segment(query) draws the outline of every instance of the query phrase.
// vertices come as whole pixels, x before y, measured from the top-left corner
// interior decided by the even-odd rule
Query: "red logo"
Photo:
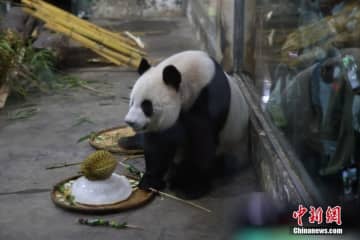
[[[298,227],[299,226],[303,226],[303,218],[307,212],[308,214],[308,222],[311,224],[322,224],[323,222],[323,216],[324,210],[320,207],[316,208],[312,206],[310,206],[310,211],[305,207],[303,205],[299,205],[298,210],[293,212],[292,217],[297,220]],[[340,206],[336,206],[332,208],[329,205],[328,207],[325,214],[326,218],[326,224],[335,223],[338,225],[342,225],[341,214],[341,208]]]
[[[308,211],[308,209],[304,207],[302,206],[304,205],[299,205],[298,210],[299,211],[294,211],[293,214],[293,218],[296,219],[297,219],[297,223],[299,226],[303,226],[302,218]]]
[[[309,223],[314,224],[314,223],[321,224],[323,221],[323,209],[320,207],[319,206],[316,210],[315,207],[311,206],[310,209],[309,215],[310,213],[310,215],[308,219]]]
[[[342,224],[341,217],[341,208],[340,206],[336,206],[333,208],[328,207],[326,213],[326,223],[331,223],[335,222],[337,225],[341,225]]]

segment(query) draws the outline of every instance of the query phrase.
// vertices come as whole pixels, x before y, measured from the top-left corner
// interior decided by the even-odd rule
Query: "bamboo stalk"
[[[125,64],[118,60],[106,54],[101,52],[101,51],[96,50],[98,49],[90,49],[93,51],[97,54],[109,61],[114,64],[120,66],[125,66]]]
[[[113,41],[115,40],[104,35],[93,33],[91,29],[88,29],[80,26],[72,27],[74,25],[68,23],[67,19],[54,15],[50,14],[49,12],[45,12],[44,9],[38,9],[37,11],[30,9],[23,9],[28,13],[38,18],[39,18],[47,23],[55,23],[63,26],[72,30],[72,32],[76,32],[87,37],[96,41],[108,47],[134,58],[140,57],[144,53],[139,50],[128,45],[120,41]]]
[[[124,158],[123,160],[125,161],[139,158],[144,157],[144,154],[137,154],[135,155],[129,155],[125,157]]]
[[[52,24],[49,23],[45,25],[53,30],[61,32],[84,44],[84,46],[89,48],[95,51],[100,55],[104,57],[118,65],[128,65],[136,68],[140,65],[141,58],[137,58],[135,59],[124,56],[119,53],[113,51],[103,46],[84,37],[83,36],[63,27],[63,26],[51,23]]]
[[[65,163],[60,165],[56,165],[48,167],[46,167],[46,170],[50,170],[55,169],[68,167],[73,166],[79,165],[83,162],[76,162],[74,163]]]
[[[175,200],[179,201],[186,204],[210,213],[212,212],[211,210],[201,206],[193,202],[185,200],[170,194],[157,190],[153,188],[149,188],[149,190],[160,195],[161,196],[167,197],[172,199]]]
[[[88,39],[87,38],[60,25],[52,23],[47,23],[46,26],[48,28],[55,31],[60,32],[68,36],[81,43],[86,47],[97,52],[100,55],[104,57],[118,65],[128,65],[132,67],[136,68],[140,65],[141,58],[134,59],[124,56],[109,49],[108,48]]]
[[[128,38],[124,35],[120,35],[100,27],[94,24],[79,18],[70,13],[67,12],[43,1],[31,0],[22,0],[25,2],[30,2],[30,3],[32,7],[37,6],[37,9],[43,10],[47,12],[53,13],[56,15],[60,16],[65,19],[70,23],[74,24],[78,27],[82,27],[95,30],[96,34],[105,35],[113,39],[114,38],[121,41],[126,43],[134,47],[137,47],[137,44],[133,40]]]
[[[118,39],[121,41],[125,42],[133,46],[137,46],[136,42],[135,42],[128,38],[123,35],[120,35],[103,28],[101,28],[94,24],[79,18],[69,13],[50,4],[40,0],[22,0],[23,3],[33,8],[39,9],[43,9],[47,11],[52,12],[55,14],[67,19],[70,23],[76,24],[76,26],[82,26],[86,28],[93,29],[100,33],[108,35],[110,37]]]
[[[351,20],[359,20],[359,10],[357,10],[359,6],[358,1],[350,1],[339,12],[331,16],[324,17],[324,18],[317,22],[308,24],[298,28],[292,32],[287,35],[286,40],[281,49],[284,59],[288,59],[288,53],[292,51],[295,52],[299,50],[313,45],[329,38],[333,38],[334,35],[338,36],[346,34],[346,24]]]

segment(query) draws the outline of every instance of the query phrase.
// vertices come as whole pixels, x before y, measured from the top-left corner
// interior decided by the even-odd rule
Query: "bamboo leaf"
[[[94,124],[94,123],[90,118],[86,117],[81,117],[70,127],[75,127],[85,123]]]
[[[8,120],[14,120],[25,119],[29,118],[33,116],[37,113],[38,113],[39,109],[37,108],[32,107],[32,108],[21,109],[17,110],[12,113],[8,114]]]
[[[95,132],[91,132],[91,133],[84,136],[78,139],[77,143],[79,143],[91,138],[96,134]]]

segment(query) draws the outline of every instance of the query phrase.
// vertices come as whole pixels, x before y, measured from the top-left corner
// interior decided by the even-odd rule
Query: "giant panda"
[[[206,53],[201,51],[184,51],[171,56],[161,62],[156,67],[151,67],[147,61],[143,59],[138,70],[140,76],[133,86],[130,96],[129,110],[125,117],[125,122],[136,131],[138,139],[142,138],[145,157],[145,172],[139,184],[140,189],[153,188],[159,190],[166,186],[165,175],[170,187],[186,198],[197,198],[208,192],[211,188],[211,181],[223,165],[222,162],[228,158],[233,159],[239,155],[238,151],[246,142],[249,117],[249,108],[240,90],[234,81],[226,75],[220,65]]]

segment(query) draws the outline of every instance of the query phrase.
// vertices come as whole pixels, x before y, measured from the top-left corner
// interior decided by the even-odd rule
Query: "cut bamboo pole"
[[[53,23],[47,23],[46,26],[47,27],[52,30],[63,33],[64,34],[83,44],[85,47],[89,48],[94,51],[98,54],[118,65],[128,65],[132,67],[136,68],[140,65],[141,58],[134,59],[127,57],[115,52],[110,49],[95,42],[87,38],[60,25]]]
[[[90,23],[45,2],[40,0],[22,0],[23,4],[27,7],[23,7],[24,11],[33,16],[45,22],[46,23],[45,27],[57,32],[59,32],[79,42],[99,55],[117,65],[127,65],[136,68],[139,66],[141,59],[145,54],[144,52],[137,48],[137,45],[130,39],[107,30]]]
[[[125,63],[123,63],[120,61],[100,51],[96,49],[90,49],[93,51],[97,54],[101,56],[105,59],[116,65],[121,66],[125,66]]]
[[[88,46],[90,42],[94,43],[90,45],[97,46],[95,49],[99,50],[99,47],[106,48],[107,48],[108,52],[112,52],[112,56],[119,60],[123,62],[128,62],[128,59],[134,59],[136,63],[137,62],[140,62],[141,56],[138,54],[132,53],[134,54],[129,54],[129,50],[125,49],[122,49],[121,46],[118,46],[119,51],[121,49],[120,53],[113,51],[106,46],[102,46],[102,44],[97,43],[91,40],[80,34],[73,28],[70,29],[54,21],[55,22],[47,22],[45,25],[52,29],[50,30],[58,31],[62,33],[67,35],[68,37],[73,38],[78,41],[80,41],[79,38],[82,38],[81,42],[82,42],[86,41],[87,45],[87,47],[92,48]],[[32,15],[45,21],[46,21],[46,15],[43,14],[39,12],[28,9],[25,9],[25,13],[26,12]],[[112,60],[112,62],[113,62],[118,65],[117,63]],[[77,39],[75,39],[75,33]],[[123,55],[119,54],[121,53],[125,54]],[[109,58],[106,59],[110,60]],[[123,56],[126,55],[128,56]]]
[[[82,26],[86,28],[93,29],[100,34],[104,34],[127,43],[128,44],[134,46],[134,47],[138,45],[135,42],[128,38],[123,35],[122,35],[115,33],[103,28],[101,28],[94,24],[79,18],[69,13],[50,4],[40,0],[22,0],[22,2],[30,7],[37,9],[43,9],[46,11],[48,11],[61,16],[71,22],[77,26]]]
[[[39,18],[47,23],[54,23],[65,26],[67,28],[71,28],[72,32],[76,32],[87,37],[92,39],[106,46],[122,53],[130,57],[137,58],[143,55],[141,51],[130,46],[124,43],[119,41],[115,41],[112,39],[104,35],[100,35],[92,32],[91,29],[87,29],[82,27],[75,27],[64,19],[55,15],[46,12],[45,13],[43,9],[35,11],[35,10],[25,8],[24,11],[35,17]]]

